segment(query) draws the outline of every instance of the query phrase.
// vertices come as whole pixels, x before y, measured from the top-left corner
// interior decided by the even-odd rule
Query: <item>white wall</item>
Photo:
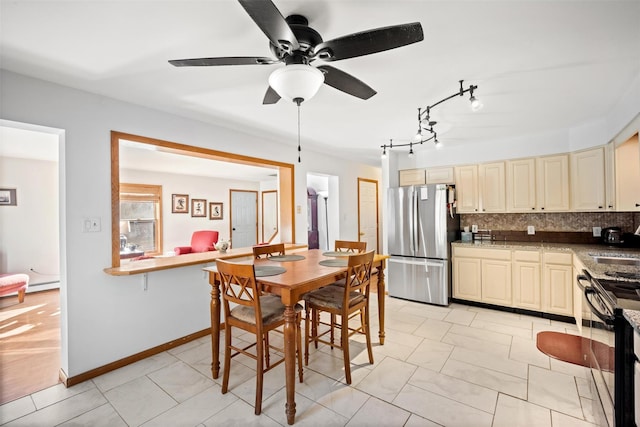
[[[163,208],[163,252],[171,251],[177,246],[189,246],[192,233],[197,230],[203,230],[207,229],[219,231],[219,239],[229,240],[230,236],[229,190],[234,189],[260,191],[260,183],[248,181],[211,178],[207,177],[153,172],[124,169],[120,171],[120,181],[128,183],[162,185]],[[190,205],[192,199],[207,199],[207,217],[191,217],[191,206],[188,214],[171,213],[172,209],[172,194],[189,194]],[[223,202],[223,218],[219,220],[209,220],[209,202]],[[258,217],[258,230],[260,230],[260,217]]]
[[[17,195],[17,206],[0,206],[0,272],[23,273],[30,275],[30,286],[59,280],[60,271],[58,224],[58,162],[5,157],[0,157],[0,188],[15,188]]]
[[[307,150],[302,164],[296,163],[297,153],[293,145],[286,145],[270,140],[256,141],[255,135],[248,136],[218,125],[192,120],[16,74],[0,69],[0,108],[2,119],[62,129],[60,164],[60,222],[62,368],[68,376],[74,376],[136,353],[206,328],[210,326],[209,306],[210,288],[200,266],[172,269],[148,274],[148,290],[143,290],[143,276],[115,277],[104,273],[103,269],[111,265],[110,131],[113,130],[186,144],[295,164],[295,205],[301,207],[295,216],[296,242],[306,242],[306,176],[310,170],[340,177],[341,230],[357,229],[357,177],[379,179],[381,169]],[[102,231],[98,233],[81,233],[83,217],[99,217],[102,221]]]

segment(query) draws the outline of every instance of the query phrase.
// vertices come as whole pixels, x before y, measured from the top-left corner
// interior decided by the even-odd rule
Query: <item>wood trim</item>
[[[275,193],[276,197],[276,208],[278,207],[278,191],[276,190],[261,191],[261,220],[262,242],[272,243],[271,242],[277,234],[279,226],[278,221],[279,220],[278,209],[276,209],[276,232],[272,233],[268,239],[265,239],[264,216],[265,194]]]
[[[143,351],[80,374],[75,376],[69,377],[60,369],[60,380],[66,387],[70,387],[128,365],[179,346],[211,334],[211,328],[207,328],[202,330],[155,347]]]
[[[380,226],[379,219],[379,188],[377,180],[363,178],[357,177],[357,201],[358,229],[358,241],[360,241],[360,230],[361,226],[360,221],[360,182],[369,182],[375,184],[376,192],[376,240],[377,246],[375,249],[376,253],[379,253],[380,238],[379,231]]]
[[[164,152],[186,155],[208,159],[249,165],[278,168],[278,188],[280,196],[279,210],[281,241],[295,242],[295,168],[293,164],[231,153],[183,144],[147,137],[120,132],[111,130],[111,212],[112,268],[120,268],[119,239],[119,153],[119,143],[122,139],[160,147]]]

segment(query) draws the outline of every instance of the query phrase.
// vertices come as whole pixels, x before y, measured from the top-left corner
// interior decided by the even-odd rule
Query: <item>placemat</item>
[[[349,262],[345,259],[331,259],[327,260],[323,260],[318,263],[321,265],[331,267],[347,267],[348,263]]]
[[[258,266],[254,266],[255,272],[255,277],[261,277],[277,275],[286,272],[286,270],[284,267],[276,266],[268,266],[260,265]]]
[[[306,258],[305,257],[301,255],[290,254],[288,255],[279,255],[268,257],[269,260],[274,261],[296,261],[303,260]]]
[[[357,254],[352,252],[334,251],[325,251],[327,252],[323,252],[323,256],[332,257],[345,257],[353,255],[355,255]]]

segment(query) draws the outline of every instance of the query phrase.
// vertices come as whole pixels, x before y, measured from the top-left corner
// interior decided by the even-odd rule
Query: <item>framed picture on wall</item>
[[[0,206],[17,206],[16,189],[14,189],[0,188]]]
[[[223,203],[221,202],[213,202],[209,203],[209,219],[212,220],[219,220],[223,219]]]
[[[207,203],[206,199],[192,199],[191,202],[191,216],[194,217],[206,217],[206,203]]]
[[[189,196],[185,194],[172,194],[172,213],[189,213]]]

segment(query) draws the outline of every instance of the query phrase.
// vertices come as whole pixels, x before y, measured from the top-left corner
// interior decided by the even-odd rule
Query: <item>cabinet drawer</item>
[[[544,263],[556,264],[567,265],[572,265],[572,255],[573,254],[569,253],[544,252]]]
[[[517,250],[513,252],[513,261],[532,262],[540,262],[540,251],[527,251]]]
[[[495,249],[459,247],[454,247],[453,256],[460,257],[467,257],[487,259],[506,260],[508,261],[511,260],[511,251],[502,249]]]

